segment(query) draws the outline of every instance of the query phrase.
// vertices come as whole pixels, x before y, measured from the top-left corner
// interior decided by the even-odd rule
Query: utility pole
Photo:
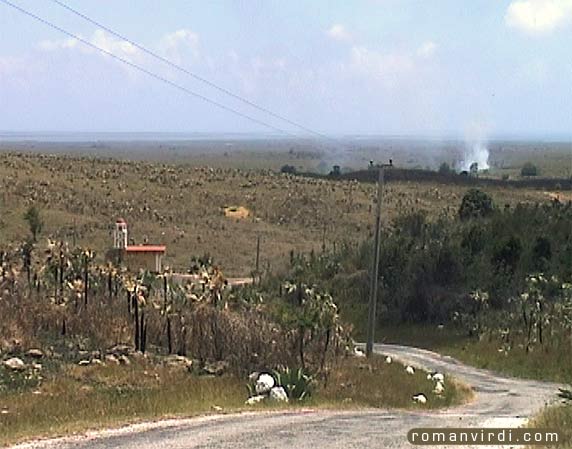
[[[387,167],[392,167],[392,160],[390,159],[388,164],[379,164],[377,195],[377,202],[375,228],[374,245],[374,249],[371,276],[370,292],[368,316],[367,338],[366,347],[366,355],[369,359],[373,352],[373,348],[376,320],[377,298],[379,270],[381,221],[381,206],[383,194],[384,178],[384,169]]]

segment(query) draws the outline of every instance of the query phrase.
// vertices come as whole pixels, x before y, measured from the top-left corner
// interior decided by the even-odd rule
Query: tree
[[[492,198],[487,194],[478,189],[470,189],[464,196],[459,211],[460,220],[467,220],[473,218],[485,217],[490,215],[494,209]]]
[[[444,162],[440,165],[440,166],[438,170],[439,173],[445,175],[449,174],[451,173],[451,169],[448,163]]]
[[[476,225],[471,226],[467,232],[463,236],[461,242],[461,248],[469,253],[473,256],[479,254],[485,248],[486,242],[486,235],[485,228],[479,224],[474,224]]]
[[[536,240],[534,245],[532,249],[533,263],[535,269],[543,271],[547,268],[548,264],[552,257],[552,251],[551,244],[550,240],[546,237],[540,236]]]
[[[33,238],[33,242],[37,242],[37,239],[43,228],[44,223],[39,210],[34,206],[30,206],[24,215],[24,219],[28,222],[29,228]]]
[[[497,243],[496,247],[493,253],[492,260],[493,263],[498,269],[503,268],[509,269],[510,271],[514,272],[521,256],[522,250],[522,244],[519,238],[514,236],[508,238]]]
[[[295,166],[289,165],[286,164],[281,167],[281,173],[290,174],[296,174],[297,171]]]
[[[536,166],[530,162],[526,162],[523,166],[521,170],[521,176],[525,176],[528,177],[533,176],[537,176],[538,174],[538,170]]]

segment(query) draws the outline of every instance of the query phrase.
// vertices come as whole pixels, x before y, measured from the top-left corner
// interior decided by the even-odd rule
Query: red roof
[[[118,218],[116,221],[116,223],[125,223],[126,225],[126,221],[122,218]]]
[[[155,253],[160,252],[164,253],[166,250],[166,246],[162,245],[132,245],[126,247],[126,251],[129,252],[146,252]]]

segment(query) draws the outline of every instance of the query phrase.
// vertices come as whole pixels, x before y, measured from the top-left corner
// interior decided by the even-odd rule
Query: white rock
[[[27,351],[26,355],[32,358],[40,359],[40,358],[44,357],[44,352],[38,349],[29,349],[31,350]]]
[[[88,360],[82,360],[78,362],[78,365],[81,366],[86,366],[90,364],[90,361]]]
[[[354,356],[359,357],[364,357],[366,356],[364,352],[360,349],[356,347],[355,349],[354,347]]]
[[[433,374],[432,378],[434,381],[444,383],[444,375],[441,373],[436,373],[434,374]]]
[[[22,371],[26,369],[26,364],[19,358],[15,357],[7,360],[2,363],[5,367],[14,371]]]
[[[427,380],[432,380],[432,374],[430,373],[428,374],[427,375]]]
[[[109,354],[105,356],[105,362],[116,365],[119,365],[120,363],[118,359],[115,355],[111,354]]]
[[[392,362],[392,358],[389,356],[388,355],[385,359],[385,361],[387,364],[391,364]]]
[[[405,370],[408,374],[413,375],[415,372],[414,368],[410,366],[407,366],[405,369]]]
[[[254,405],[261,402],[262,401],[267,397],[263,395],[258,395],[256,396],[251,397],[244,403],[247,405]]]
[[[288,396],[286,392],[283,387],[279,386],[275,387],[273,387],[270,391],[270,399],[271,399],[278,402],[288,402],[289,400]]]
[[[443,383],[438,381],[433,391],[436,394],[441,394],[443,393],[445,389]]]
[[[256,381],[255,390],[258,395],[268,394],[275,385],[275,380],[271,375],[267,374],[261,374]]]
[[[425,395],[421,393],[420,394],[414,395],[412,398],[413,401],[421,404],[425,404],[427,403],[427,399]]]

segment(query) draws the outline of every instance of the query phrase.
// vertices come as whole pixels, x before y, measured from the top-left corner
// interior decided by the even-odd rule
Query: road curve
[[[310,410],[264,413],[248,413],[162,421],[131,426],[120,429],[89,433],[82,436],[26,443],[13,447],[20,449],[69,449],[73,448],[108,449],[114,448],[137,449],[171,448],[178,449],[198,448],[245,449],[270,448],[274,449],[365,448],[401,448],[410,447],[406,440],[408,429],[419,427],[519,427],[555,398],[558,384],[502,377],[489,371],[469,367],[449,357],[425,350],[403,346],[377,344],[374,351],[420,368],[442,372],[470,385],[476,393],[473,401],[465,405],[440,411],[365,410],[345,411]]]

